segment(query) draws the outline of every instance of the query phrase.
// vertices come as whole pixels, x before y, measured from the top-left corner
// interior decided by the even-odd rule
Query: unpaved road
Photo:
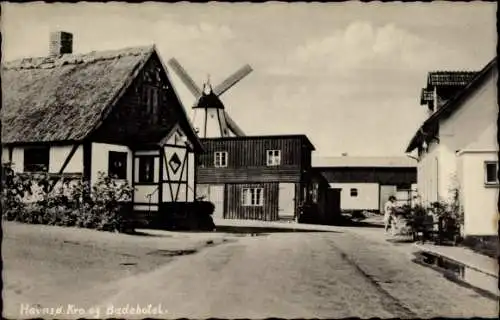
[[[120,292],[100,304],[102,313],[110,306],[116,307],[159,305],[164,313],[156,317],[221,318],[265,318],[270,317],[293,318],[336,318],[347,317],[416,318],[446,316],[451,317],[470,317],[474,316],[493,317],[498,314],[497,303],[446,280],[436,272],[412,263],[408,254],[400,248],[396,249],[386,244],[367,242],[365,238],[348,233],[277,233],[264,237],[246,238],[234,243],[207,250],[195,255],[184,257],[152,273],[122,282]]]
[[[411,252],[416,249],[410,244],[394,245],[386,242],[380,229],[360,228],[331,228],[338,232],[303,232],[281,233],[252,237],[229,237],[229,242],[200,250],[196,253],[177,257],[164,256],[160,253],[175,249],[200,248],[209,235],[184,234],[162,237],[135,237],[84,230],[16,225],[9,225],[4,234],[3,250],[4,266],[4,306],[10,313],[3,315],[12,318],[151,318],[270,318],[316,318],[369,317],[392,318],[468,317],[495,317],[498,313],[497,303],[447,280],[437,272],[411,262]],[[209,237],[220,238],[220,234],[213,234]],[[137,306],[143,309],[138,313]]]

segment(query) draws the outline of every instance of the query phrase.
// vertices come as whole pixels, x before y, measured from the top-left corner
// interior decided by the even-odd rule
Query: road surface
[[[99,310],[99,317],[120,316],[128,318],[143,318],[147,316],[158,318],[210,318],[266,318],[270,317],[293,318],[330,318],[353,317],[407,318],[450,317],[494,317],[498,315],[497,303],[447,280],[439,273],[411,262],[409,245],[396,246],[382,241],[372,241],[361,235],[359,230],[353,233],[347,230],[336,232],[314,232],[274,233],[270,235],[242,238],[238,241],[207,249],[196,254],[182,257],[149,273],[128,278],[115,283],[115,293],[98,303],[92,311]],[[139,312],[132,308],[144,308]],[[371,232],[383,232],[379,229]]]

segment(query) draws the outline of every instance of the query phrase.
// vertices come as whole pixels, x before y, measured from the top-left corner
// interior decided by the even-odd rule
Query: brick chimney
[[[58,56],[64,54],[72,54],[73,39],[73,35],[71,33],[60,31],[50,33],[50,41],[49,52],[50,56]]]

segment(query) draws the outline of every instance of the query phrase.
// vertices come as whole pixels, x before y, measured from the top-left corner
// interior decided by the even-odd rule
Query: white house
[[[422,202],[428,205],[435,201],[448,200],[453,196],[453,190],[458,190],[460,202],[464,211],[464,234],[482,236],[497,235],[498,211],[497,205],[499,188],[498,173],[498,145],[497,124],[498,114],[497,91],[497,58],[495,58],[479,72],[442,72],[429,74],[428,87],[423,91],[421,103],[427,105],[430,116],[422,125],[412,139],[406,152],[418,152],[418,189]],[[447,94],[440,95],[441,91]]]
[[[101,172],[121,181],[127,181],[135,189],[133,197],[135,211],[160,212],[163,205],[179,202],[192,202],[195,196],[195,154],[203,150],[180,101],[171,83],[166,69],[154,46],[78,54],[72,54],[72,34],[63,32],[56,32],[51,35],[51,53],[46,57],[26,58],[2,64],[2,162],[11,162],[15,172],[24,173],[44,172],[55,177],[63,176],[82,177],[94,183]]]

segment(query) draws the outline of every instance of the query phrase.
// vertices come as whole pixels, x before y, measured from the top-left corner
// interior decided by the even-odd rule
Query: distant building
[[[321,214],[325,215],[327,183],[323,176],[311,170],[311,153],[315,148],[305,135],[276,135],[274,136],[250,136],[211,138],[201,139],[206,152],[200,156],[196,170],[197,184],[197,196],[202,197],[214,203],[216,207],[214,217],[220,219],[241,219],[264,220],[270,221],[277,220],[297,219],[299,207],[306,202],[316,203],[323,210]]]
[[[498,172],[498,141],[497,122],[498,116],[497,83],[498,74],[497,65],[496,57],[478,73],[449,72],[438,73],[448,80],[444,82],[435,82],[430,88],[425,90],[427,97],[420,102],[428,107],[430,116],[421,126],[408,145],[406,152],[414,152],[418,154],[418,189],[424,204],[429,204],[436,201],[449,199],[453,194],[453,189],[458,190],[461,204],[464,211],[464,231],[466,235],[496,235],[498,218],[497,201],[499,187]],[[450,91],[445,99],[439,98],[443,87]],[[450,92],[453,84],[455,89]],[[434,74],[430,72],[429,79]]]
[[[416,188],[417,176],[416,161],[406,157],[357,157],[343,156],[341,157],[330,157],[314,159],[313,162],[314,169],[319,171],[327,180],[331,188],[337,189],[341,189],[341,209],[344,211],[368,211],[383,212],[383,207],[385,203],[391,195],[396,196],[400,204],[410,203]]]

